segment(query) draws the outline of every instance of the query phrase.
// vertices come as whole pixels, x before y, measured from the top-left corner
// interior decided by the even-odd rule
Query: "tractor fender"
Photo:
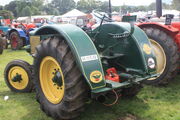
[[[31,31],[30,34],[32,36],[38,36],[43,37],[47,35],[57,35],[63,37],[67,42],[76,60],[76,62],[83,75],[91,89],[95,89],[105,87],[106,85],[104,74],[101,61],[97,50],[94,44],[88,35],[80,28],[74,25],[66,24],[57,25],[53,24],[54,25],[50,25],[44,26],[34,31]],[[91,75],[99,75],[101,76],[99,81],[98,82],[93,80],[92,78],[93,76]]]
[[[159,29],[162,31],[163,31],[170,35],[174,38],[179,31],[179,30],[171,25],[165,25],[160,23],[154,22],[149,22],[145,23],[137,23],[136,25],[142,29],[142,28],[147,27],[151,27]]]
[[[106,56],[106,52],[105,52],[109,46],[115,46],[114,44],[120,43],[121,42],[123,44],[116,45],[116,47],[114,47],[114,51],[125,55],[126,57],[123,59],[121,59],[121,63],[129,69],[134,68],[138,70],[140,74],[145,75],[149,74],[153,74],[156,72],[156,68],[150,68],[148,64],[150,64],[147,62],[153,59],[153,61],[156,65],[156,59],[153,49],[152,51],[152,46],[146,34],[140,28],[129,23],[121,22],[112,22],[110,23],[106,23],[94,29],[92,33],[99,33],[96,35],[94,35],[95,37],[96,45],[99,51],[99,53]],[[120,35],[123,33],[128,33],[128,36],[124,37],[121,37],[126,35]],[[101,45],[105,48],[103,49],[98,47],[99,46]],[[125,41],[127,42],[123,42],[123,38]],[[101,26],[101,30],[100,28]]]
[[[152,22],[148,23],[141,23],[135,24],[138,26],[142,29],[146,27],[152,27],[160,30],[163,31],[172,37],[175,43],[179,46],[180,46],[180,31],[179,33],[180,27],[180,23],[178,22],[174,22],[170,25],[166,25],[155,22]]]

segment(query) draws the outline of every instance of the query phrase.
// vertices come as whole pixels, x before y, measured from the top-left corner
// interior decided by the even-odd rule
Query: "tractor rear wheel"
[[[174,41],[173,41],[172,37],[163,31],[155,28],[149,27],[145,27],[147,28],[143,28],[143,29],[149,38],[151,42],[153,49],[156,55],[157,63],[157,73],[161,74],[160,75],[159,77],[146,80],[145,83],[147,84],[158,85],[162,85],[166,84],[176,76],[179,65],[179,59],[178,48]]]
[[[9,63],[8,64],[5,69],[4,74],[5,81],[7,85],[11,90],[11,91],[16,92],[31,92],[33,89],[32,75],[32,71],[31,66],[27,62],[20,60],[14,60]]]
[[[4,53],[3,52],[3,41],[1,37],[0,38],[0,54]]]
[[[34,60],[34,74],[35,78],[36,98],[37,100],[40,104],[41,109],[49,116],[53,117],[55,119],[71,119],[76,117],[83,111],[87,96],[87,89],[85,81],[82,75],[77,66],[74,58],[71,51],[66,42],[63,38],[57,37],[51,37],[41,42],[41,44],[37,46],[36,50],[37,50]]]
[[[23,39],[21,38],[20,37],[18,33],[17,32],[13,32],[11,33],[10,34],[10,41],[11,49],[14,50],[18,50],[22,48],[23,46]]]

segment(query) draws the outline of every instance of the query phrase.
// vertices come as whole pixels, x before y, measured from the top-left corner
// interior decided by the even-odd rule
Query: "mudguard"
[[[90,38],[83,30],[78,27],[74,25],[67,24],[65,25],[50,25],[44,26],[36,30],[31,32],[30,34],[32,37],[35,36],[41,36],[41,37],[49,35],[53,35],[53,34],[61,36],[66,40],[72,52],[76,59],[76,61],[80,69],[91,89],[95,89],[105,87],[106,85],[105,79],[104,78],[104,74],[100,58],[95,46],[94,45],[94,44]],[[99,80],[97,81],[93,78],[91,77],[98,77]]]
[[[105,52],[109,47],[114,46],[112,51],[123,54],[125,57],[124,56],[121,60],[122,67],[123,65],[127,70],[136,70],[141,74],[144,76],[156,73],[156,67],[152,68],[148,67],[151,61],[156,63],[156,58],[150,42],[148,38],[144,32],[140,28],[136,26],[132,26],[131,24],[122,22],[110,22],[112,23],[107,23],[100,26],[95,29],[90,36],[94,37],[93,36],[94,33],[95,35],[94,34],[95,43],[96,47],[101,55],[104,56],[108,56],[108,53]],[[115,46],[113,45],[117,43],[121,43],[120,44]]]

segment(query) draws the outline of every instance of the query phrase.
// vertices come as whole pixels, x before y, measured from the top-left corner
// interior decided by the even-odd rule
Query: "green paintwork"
[[[95,40],[94,42],[98,50],[101,57],[106,56],[110,56],[110,54],[108,50],[107,49],[111,46],[113,46],[114,47],[110,50],[112,51],[116,54],[121,54],[122,56],[119,60],[118,62],[123,66],[125,67],[127,71],[135,71],[135,72],[140,74],[143,76],[145,76],[152,73],[152,74],[156,72],[156,70],[155,69],[151,69],[148,67],[147,66],[147,59],[149,58],[153,58],[156,62],[156,58],[154,53],[152,50],[151,54],[146,54],[143,50],[143,45],[146,44],[150,46],[151,48],[151,44],[148,38],[144,32],[139,28],[136,26],[134,26],[134,31],[132,35],[131,35],[127,38],[111,38],[113,37],[109,34],[118,34],[126,32],[129,32],[129,34],[131,30],[131,26],[129,23],[113,22],[115,23],[111,23],[103,24],[101,27],[99,32],[99,28],[99,27],[95,29],[92,33],[88,34]],[[95,33],[97,33],[98,31],[98,34]],[[116,47],[115,45],[116,43]]]
[[[96,71],[100,71],[104,77],[104,73],[102,67],[101,61],[98,54],[97,50],[92,41],[89,37],[83,30],[78,27],[74,25],[71,25],[68,24],[64,25],[52,25],[44,26],[33,32],[31,32],[31,35],[39,35],[41,36],[45,35],[58,34],[65,38],[65,39],[69,45],[73,53],[76,58],[76,62],[78,63],[79,67],[87,81],[92,89],[100,88],[105,86],[106,84],[104,78],[101,82],[97,83],[96,84],[90,81],[90,76],[91,72]],[[88,61],[83,63],[81,57],[90,55],[97,55],[97,60]]]
[[[92,31],[88,31],[88,35],[81,29],[73,25],[52,25],[44,26],[31,33],[30,35],[41,36],[41,40],[49,36],[59,36],[64,37],[71,49],[76,59],[77,64],[78,64],[81,71],[92,90],[92,94],[108,91],[114,89],[124,87],[152,77],[157,75],[155,74],[156,70],[155,69],[150,69],[147,64],[147,59],[152,58],[156,61],[155,55],[152,50],[150,54],[146,54],[143,50],[143,45],[145,44],[151,47],[151,45],[148,38],[142,30],[135,26],[133,26],[128,23],[119,23],[113,22],[104,24]],[[116,67],[118,74],[123,77],[129,79],[127,81],[119,83],[110,81],[109,80],[105,80],[104,75],[104,71],[111,67]],[[93,83],[90,79],[90,74],[94,71],[100,71],[103,76],[103,80],[99,83]],[[115,58],[117,63],[124,67],[123,69],[117,66],[112,66],[108,63],[109,64],[105,63],[103,59],[108,60],[106,59],[113,61]],[[97,60],[83,61],[81,57],[88,56],[91,55],[97,55]],[[96,73],[93,77],[99,76]]]
[[[158,75],[159,74],[154,74],[152,75],[147,75],[149,76],[134,79],[134,83],[130,82],[131,81],[127,81],[120,83],[115,82],[108,80],[106,80],[106,83],[110,85],[108,86],[106,86],[106,87],[93,90],[92,89],[92,94],[102,93],[105,92],[110,91],[114,89],[121,88],[129,85],[136,84],[140,84],[138,83],[146,79],[153,77],[157,77]]]

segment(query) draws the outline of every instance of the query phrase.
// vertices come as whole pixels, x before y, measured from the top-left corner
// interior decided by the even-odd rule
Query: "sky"
[[[112,1],[112,5],[116,6],[125,5],[136,5],[134,6],[143,5],[147,5],[152,4],[150,3],[157,1],[155,0],[110,0]],[[0,5],[5,5],[14,0],[0,0]],[[166,3],[169,3],[173,0],[161,0]],[[103,0],[101,1],[105,1],[107,0]],[[47,0],[50,1],[52,0]],[[77,1],[79,0],[74,0]]]

